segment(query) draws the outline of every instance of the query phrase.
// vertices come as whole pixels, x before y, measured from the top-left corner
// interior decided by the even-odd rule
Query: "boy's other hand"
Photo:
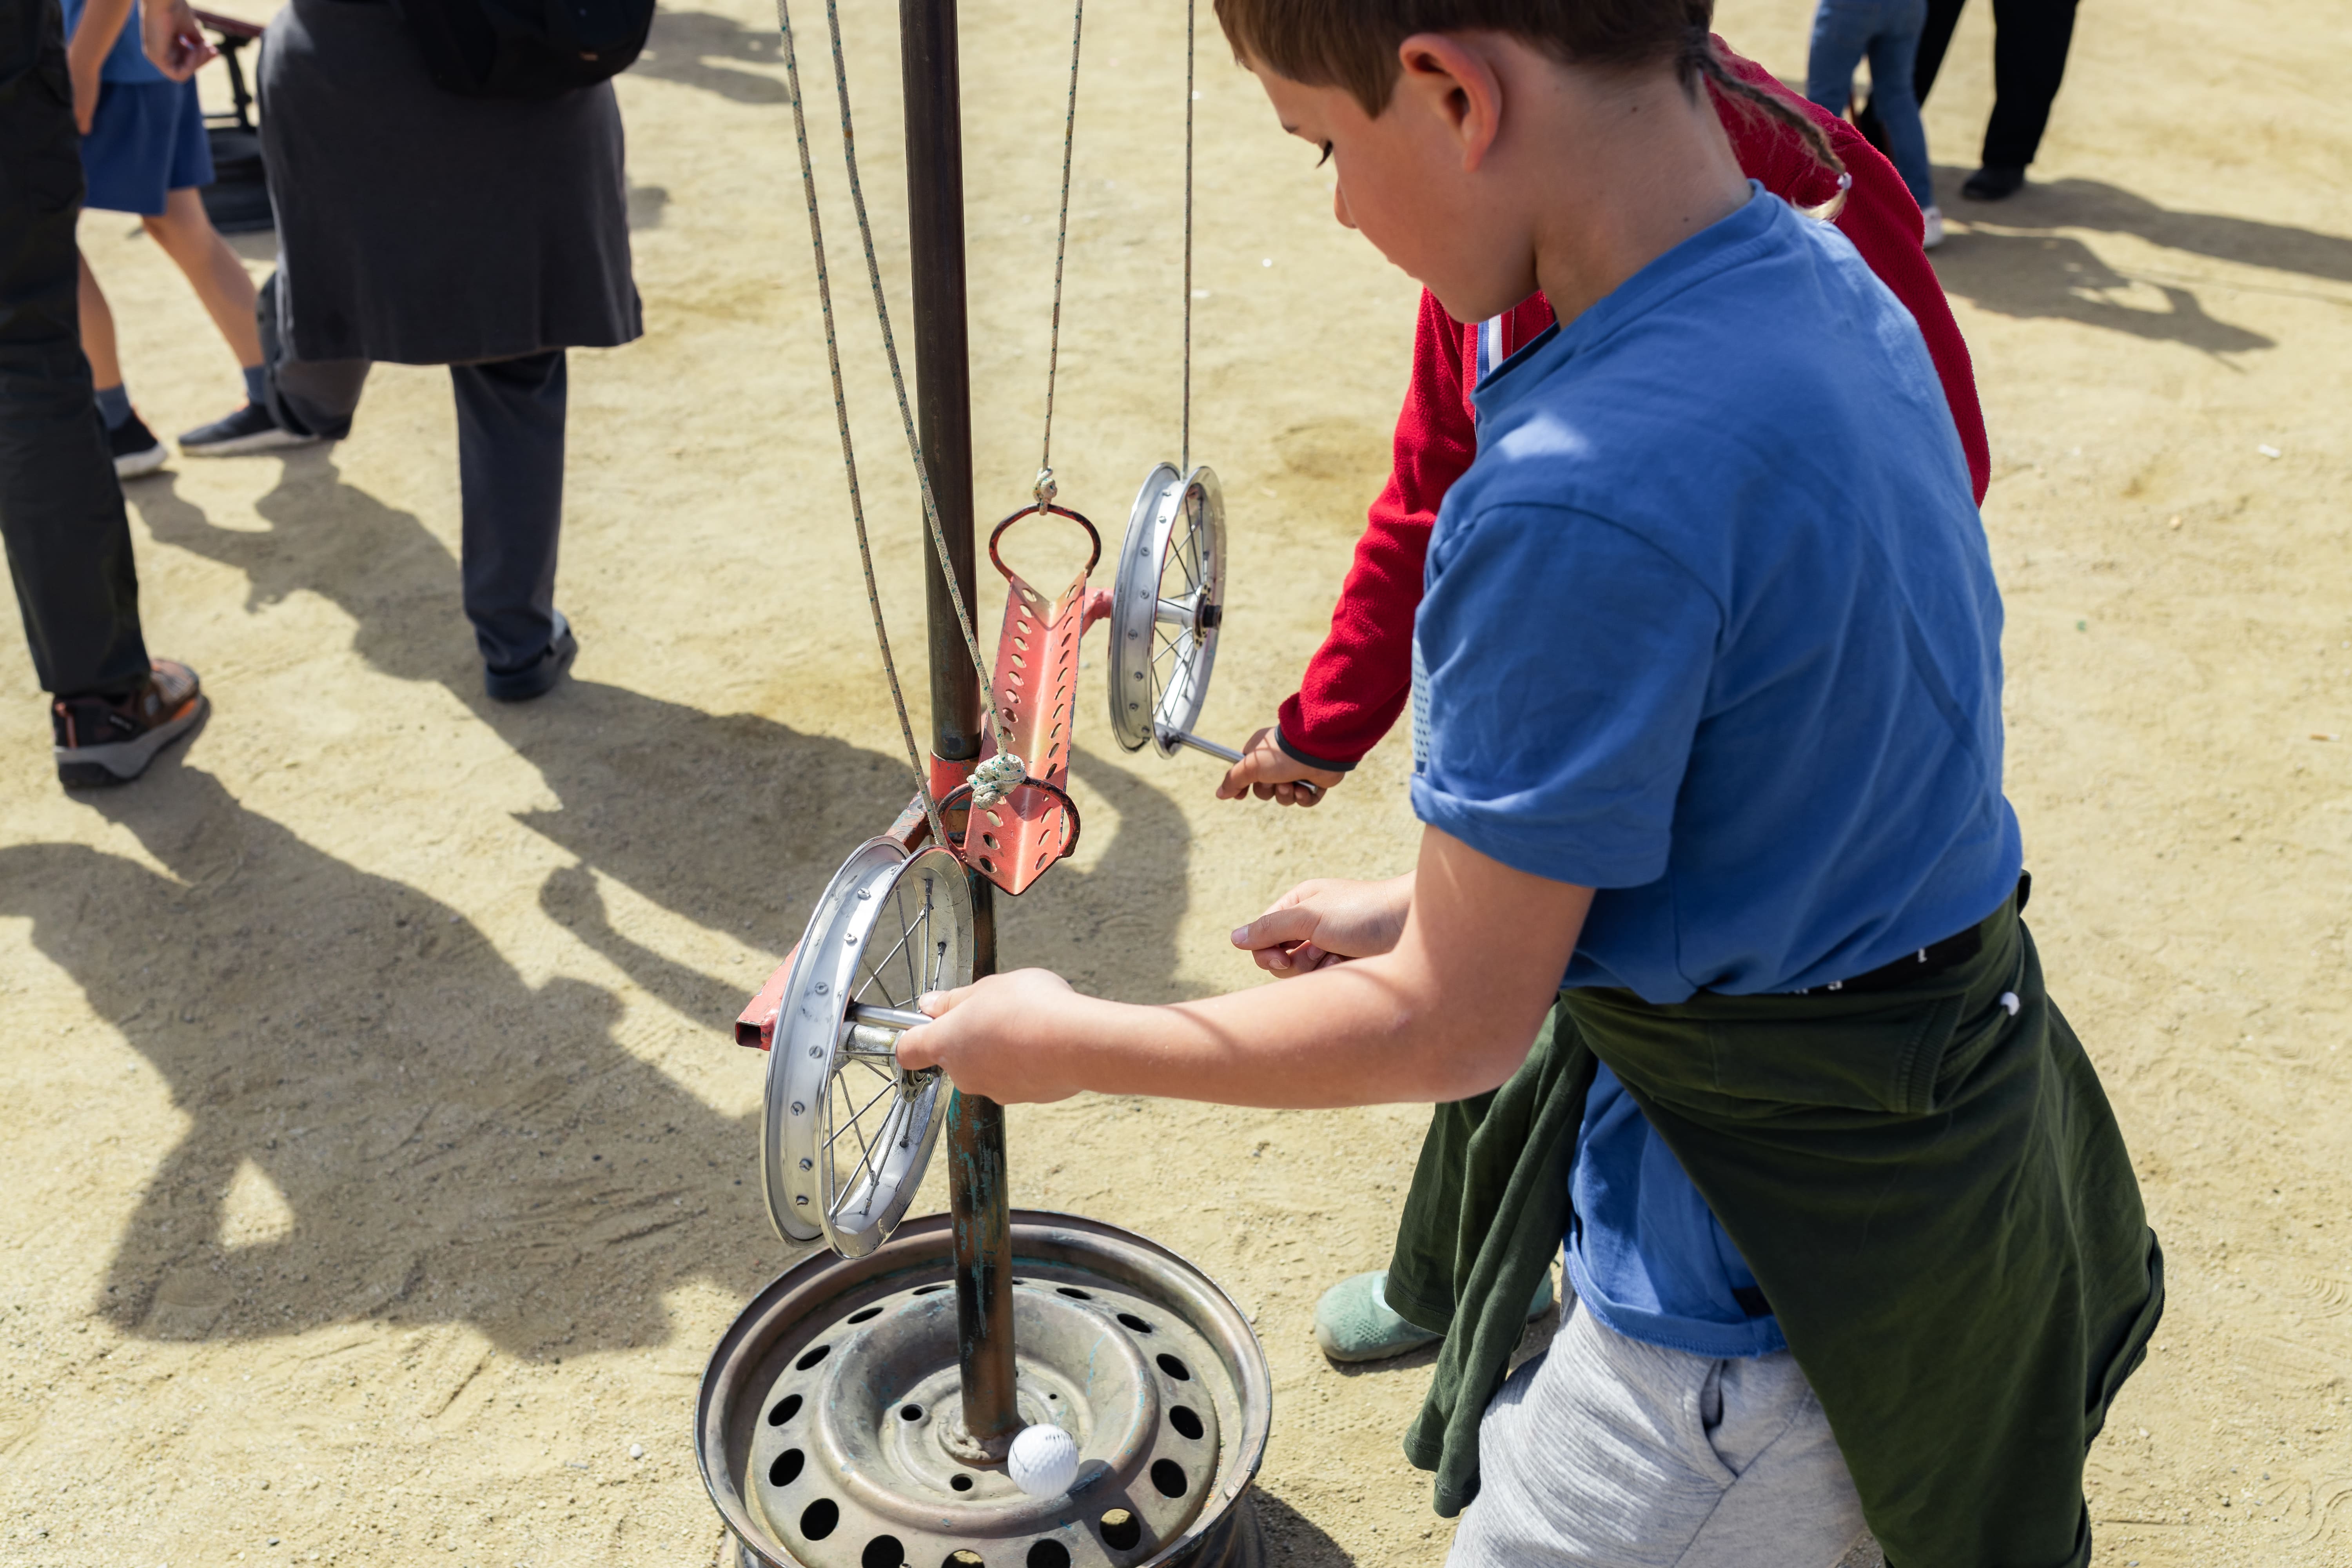
[[[1252,952],[1257,966],[1278,978],[1295,977],[1339,962],[1389,952],[1400,940],[1412,902],[1414,878],[1411,874],[1380,882],[1320,879],[1303,882],[1285,894],[1263,916],[1231,933],[1234,946]]]
[[[151,0],[142,9],[142,47],[150,61],[172,81],[184,81],[219,53],[205,37],[186,0]]]
[[[901,1034],[897,1047],[897,1061],[907,1069],[940,1067],[959,1089],[1007,1104],[1052,1102],[1068,1098],[1082,1086],[1055,1069],[1055,1052],[1036,1047],[1069,1031],[1057,1026],[1090,1003],[1057,974],[1034,967],[986,977],[965,988],[923,994],[917,1007],[939,1021]]]
[[[1343,781],[1347,774],[1302,763],[1280,748],[1276,729],[1267,726],[1255,731],[1243,749],[1243,760],[1230,767],[1215,792],[1220,799],[1244,799],[1253,794],[1260,800],[1271,799],[1286,805],[1314,806],[1331,787]],[[1318,787],[1310,790],[1296,787],[1302,780]]]

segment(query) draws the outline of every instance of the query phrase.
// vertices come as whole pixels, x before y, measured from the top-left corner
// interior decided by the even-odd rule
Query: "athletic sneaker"
[[[1924,229],[1922,242],[1923,249],[1931,250],[1940,246],[1946,238],[1945,220],[1939,206],[1931,205],[1923,210]]]
[[[554,627],[551,643],[538,658],[522,666],[505,669],[485,668],[486,695],[501,701],[517,702],[534,699],[551,689],[570,668],[577,655],[578,645],[566,619],[559,610],[553,616]]]
[[[1384,1298],[1385,1271],[1376,1271],[1350,1277],[1327,1290],[1318,1302],[1314,1318],[1314,1333],[1319,1347],[1329,1360],[1342,1363],[1362,1363],[1398,1357],[1444,1338],[1406,1321],[1389,1307]],[[1530,1321],[1551,1308],[1554,1298],[1549,1271],[1540,1279],[1526,1312]]]
[[[162,468],[168,458],[168,451],[134,411],[123,422],[108,432],[110,452],[119,479],[127,479],[146,475]]]
[[[121,698],[91,697],[56,700],[53,703],[54,753],[60,781],[69,786],[104,786],[137,779],[158,752],[190,731],[209,709],[195,671],[173,660],[154,659],[151,677],[132,692]]]
[[[193,458],[221,457],[260,452],[313,443],[320,437],[281,427],[264,405],[249,402],[232,415],[184,433],[178,437],[182,454]]]

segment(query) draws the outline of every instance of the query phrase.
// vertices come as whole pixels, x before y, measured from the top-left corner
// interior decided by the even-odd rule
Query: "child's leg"
[[[196,189],[184,187],[168,192],[165,214],[142,219],[146,229],[185,275],[242,368],[251,370],[262,365],[262,354],[255,321],[256,289],[239,258],[213,227]]]
[[[1864,1531],[1859,1499],[1816,1399],[1790,1354],[1724,1362],[1625,1339],[1577,1309],[1564,1321],[1547,1356],[1520,1369],[1489,1405],[1479,1432],[1480,1489],[1455,1537],[1447,1568],[1829,1568]]]
[[[79,270],[78,297],[80,342],[91,368],[94,387],[100,389],[119,388],[123,380],[118,352],[114,323],[108,302],[85,257],[78,257]]]
[[[1873,76],[1872,105],[1885,128],[1891,161],[1922,210],[1936,205],[1928,153],[1914,84],[1916,61],[1927,19],[1927,0],[1899,0],[1886,7],[1885,27],[1870,40],[1868,51]]]
[[[1844,117],[1851,102],[1853,71],[1864,56],[1876,26],[1878,7],[1872,0],[1821,0],[1815,18],[1808,61],[1806,97],[1835,116]]]

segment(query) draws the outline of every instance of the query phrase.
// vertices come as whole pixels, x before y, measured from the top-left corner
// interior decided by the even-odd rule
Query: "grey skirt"
[[[440,364],[509,358],[556,348],[614,346],[641,335],[641,314],[629,259],[622,119],[609,82],[546,101],[463,99],[431,82],[417,47],[392,6],[354,0],[294,0],[268,25],[259,69],[262,140],[279,235],[279,325],[292,358]]]

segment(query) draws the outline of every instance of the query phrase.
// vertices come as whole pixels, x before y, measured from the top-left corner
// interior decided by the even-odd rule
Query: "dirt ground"
[[[201,668],[218,707],[206,731],[129,790],[63,795],[13,621],[0,655],[0,1094],[11,1107],[0,1297],[0,1560],[12,1563],[712,1563],[722,1534],[693,1470],[688,1406],[709,1346],[742,1301],[783,1264],[753,1180],[761,1062],[727,1032],[841,857],[908,795],[849,534],[772,14],[754,0],[665,11],[645,61],[623,80],[645,340],[574,359],[569,515],[560,597],[583,640],[574,683],[520,710],[486,704],[457,595],[453,412],[439,371],[383,368],[351,440],[276,458],[185,463],[128,486],[151,644]],[[1957,200],[1990,97],[1989,6],[1971,7],[1927,119],[1955,233],[1936,259],[1974,352],[1996,458],[1986,517],[2007,595],[2011,790],[2024,822],[2043,955],[2116,1099],[2168,1259],[2168,1317],[2090,1464],[2101,1565],[2317,1564],[2352,1561],[2352,575],[2342,501],[2352,452],[2352,120],[2340,91],[2343,7],[2168,0],[2089,7],[2033,185],[1994,208]],[[1124,1223],[1187,1252],[1257,1316],[1278,1385],[1263,1491],[1283,1563],[1433,1564],[1451,1536],[1397,1446],[1430,1358],[1349,1373],[1314,1352],[1307,1316],[1326,1283],[1381,1263],[1423,1117],[1414,1107],[1301,1116],[1089,1099],[1012,1117],[1016,1197]],[[1194,453],[1225,478],[1234,592],[1207,730],[1234,739],[1269,716],[1314,645],[1386,453],[1415,291],[1328,216],[1325,176],[1203,37]],[[1303,874],[1391,872],[1412,853],[1398,735],[1317,813],[1216,804],[1207,761],[1121,754],[1087,694],[1076,773],[1084,849],[1003,914],[1004,962],[1055,965],[1087,988],[1151,1001],[1246,983],[1223,933]],[[1090,7],[1055,453],[1065,499],[1116,529],[1137,481],[1179,440],[1181,11],[1131,4]],[[1046,10],[975,0],[964,23],[981,511],[1012,509],[1036,463],[1066,23]],[[90,214],[81,232],[119,313],[133,395],[166,434],[226,411],[233,368],[176,273],[123,216]],[[912,499],[826,135],[830,230],[884,579],[902,658],[920,658]],[[848,20],[868,185],[886,262],[903,260],[891,9],[862,5]],[[1726,0],[1722,30],[1788,77],[1803,70],[1805,0]]]

